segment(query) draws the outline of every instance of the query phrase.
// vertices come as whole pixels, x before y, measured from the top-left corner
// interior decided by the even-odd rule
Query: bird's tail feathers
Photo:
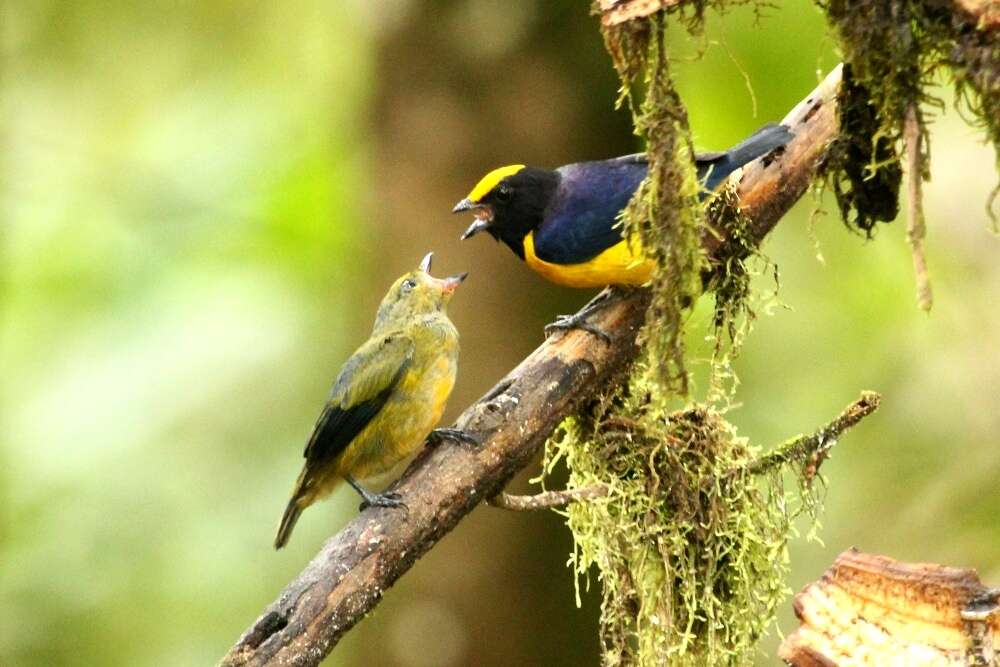
[[[315,481],[307,464],[302,470],[295,484],[289,501],[278,527],[274,543],[275,549],[280,549],[286,544],[299,517],[306,507],[310,505],[314,499],[310,497],[309,491],[313,486]]]
[[[792,134],[787,126],[778,124],[770,123],[761,128],[745,140],[725,152],[727,160],[734,170],[770,152],[775,149],[788,143],[792,138]]]
[[[280,549],[286,545],[293,529],[304,508],[298,504],[298,496],[293,496],[289,502],[283,515],[278,528],[275,539],[274,544],[275,549]]]

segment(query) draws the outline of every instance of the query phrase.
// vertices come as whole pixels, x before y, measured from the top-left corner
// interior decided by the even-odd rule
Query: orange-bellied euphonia
[[[611,285],[642,285],[650,279],[654,263],[643,256],[638,244],[624,240],[620,215],[648,172],[646,154],[636,154],[607,160],[570,164],[551,170],[519,165],[501,167],[490,172],[454,207],[453,212],[473,211],[475,220],[462,236],[463,240],[483,231],[502,241],[534,270],[552,282],[571,287],[596,288]],[[703,196],[715,189],[735,170],[787,143],[792,136],[786,126],[768,124],[727,152],[696,154],[697,173],[704,186]],[[589,326],[578,316],[556,321],[556,328],[580,327],[604,337],[603,333]]]

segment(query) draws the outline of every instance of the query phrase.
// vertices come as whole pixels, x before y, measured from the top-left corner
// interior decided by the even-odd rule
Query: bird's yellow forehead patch
[[[467,197],[471,202],[476,203],[478,202],[496,187],[499,182],[505,178],[516,173],[525,168],[524,164],[504,166],[493,170],[486,174],[474,187]]]

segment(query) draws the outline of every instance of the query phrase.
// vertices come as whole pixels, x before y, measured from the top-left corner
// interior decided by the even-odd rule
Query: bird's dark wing
[[[704,196],[717,188],[732,172],[754,160],[765,155],[789,142],[793,136],[787,126],[772,123],[763,126],[747,138],[735,146],[724,152],[696,152],[695,159],[698,177],[704,184]],[[620,162],[626,164],[648,164],[648,157],[644,152],[620,157],[607,162]]]
[[[633,163],[648,164],[648,155],[645,153],[636,153],[619,157],[609,161],[628,163]],[[726,155],[726,152],[698,152],[695,156],[696,164],[700,166],[704,163],[709,163],[718,159]]]
[[[534,231],[533,239],[536,257],[544,261],[557,264],[573,264],[586,262],[622,240],[622,226],[618,217],[649,170],[646,153],[638,153],[608,160],[573,164],[557,169],[562,179],[552,202],[546,210],[544,222]],[[787,143],[793,136],[784,125],[768,124],[725,153],[700,153],[695,156],[698,178],[704,183],[703,198],[721,184],[733,171]]]
[[[552,202],[546,210],[544,222],[534,231],[533,239],[536,256],[544,261],[557,264],[572,264],[586,262],[622,240],[622,227],[618,217],[647,172],[648,166],[644,160],[618,158],[609,160],[568,165],[559,169],[561,180]]]
[[[754,160],[765,155],[789,142],[793,136],[787,126],[772,123],[762,127],[750,136],[724,153],[700,154],[696,156],[699,179],[703,181],[705,192],[714,191],[732,172]]]
[[[345,364],[332,389],[330,398],[316,423],[311,437],[303,454],[310,463],[317,463],[331,460],[340,454],[363,429],[371,422],[384,406],[411,364],[414,346],[410,338],[400,335],[392,335],[369,340]]]

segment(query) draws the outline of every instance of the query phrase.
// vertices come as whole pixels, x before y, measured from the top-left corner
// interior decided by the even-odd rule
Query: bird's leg
[[[554,331],[580,329],[592,334],[606,343],[611,344],[611,336],[595,325],[589,323],[585,320],[595,312],[625,297],[629,293],[621,287],[617,288],[607,288],[575,314],[571,315],[559,315],[554,322],[546,325],[545,330],[546,335],[551,335]]]
[[[374,493],[369,491],[363,487],[351,475],[346,475],[344,479],[362,496],[363,501],[359,506],[359,512],[369,507],[381,507],[392,508],[399,507],[406,509],[408,508],[398,492],[392,492]]]
[[[427,437],[427,442],[428,446],[435,447],[445,440],[453,440],[467,446],[478,447],[481,443],[479,439],[474,436],[459,429],[451,428],[439,428],[431,431]]]

